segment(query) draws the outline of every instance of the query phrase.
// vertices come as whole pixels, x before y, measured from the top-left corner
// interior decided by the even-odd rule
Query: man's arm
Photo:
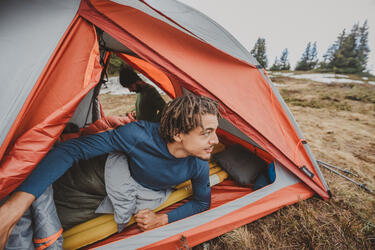
[[[128,153],[133,149],[137,142],[135,135],[139,129],[138,125],[134,123],[119,127],[115,130],[104,132],[99,134],[82,137],[70,140],[60,144],[51,150],[41,162],[37,166],[27,179],[23,182],[4,204],[0,208],[0,250],[4,248],[7,240],[11,231],[18,221],[34,200],[38,198],[46,189],[50,185],[61,176],[77,161],[81,159],[87,159],[113,151],[122,151]]]
[[[211,201],[211,192],[209,178],[209,168],[208,163],[201,171],[198,176],[191,179],[192,182],[193,194],[192,200],[177,208],[167,213],[168,217],[168,222],[170,223],[184,218],[204,211],[209,209]]]
[[[131,151],[136,143],[135,136],[131,134],[136,134],[136,129],[137,125],[131,124],[118,127],[117,129],[93,135],[78,138],[67,141],[58,145],[54,148],[46,155],[29,176],[16,190],[33,194],[37,199],[46,189],[50,185],[66,172],[72,165],[82,159],[88,159],[96,156],[115,151],[120,151],[128,153]]]
[[[0,248],[1,250],[5,248],[7,241],[12,230],[22,216],[31,205],[34,200],[35,200],[35,196],[28,193],[22,192],[14,192],[9,198],[0,208]]]

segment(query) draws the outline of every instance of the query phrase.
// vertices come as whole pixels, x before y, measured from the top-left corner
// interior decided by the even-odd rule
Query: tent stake
[[[367,188],[365,183],[361,183],[363,184],[357,182],[350,178],[340,173],[334,169],[330,168],[331,167],[324,165],[326,164],[319,164],[322,166],[333,172],[342,177],[346,179],[355,184],[366,191],[372,194],[374,193],[369,189]],[[319,163],[321,162],[319,161],[318,161]]]

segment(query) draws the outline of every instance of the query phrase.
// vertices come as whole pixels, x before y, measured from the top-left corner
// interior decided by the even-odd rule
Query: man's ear
[[[182,140],[182,138],[181,133],[175,133],[173,137],[174,141],[177,142],[181,142]]]

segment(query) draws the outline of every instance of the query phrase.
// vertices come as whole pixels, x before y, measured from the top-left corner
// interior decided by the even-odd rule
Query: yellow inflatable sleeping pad
[[[98,217],[78,225],[68,230],[63,233],[64,240],[63,249],[77,249],[93,243],[105,238],[117,232],[117,225],[114,219],[113,214],[106,214]],[[152,211],[157,212],[192,195],[192,189],[190,180],[187,181],[176,186],[176,189],[162,205]],[[210,162],[210,185],[212,186],[217,184],[221,182],[227,178],[228,174],[217,165]],[[134,217],[132,217],[127,226],[134,224]]]

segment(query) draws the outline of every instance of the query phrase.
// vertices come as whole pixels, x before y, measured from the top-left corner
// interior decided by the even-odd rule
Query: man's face
[[[189,155],[197,157],[203,160],[209,160],[214,146],[219,142],[216,134],[216,130],[218,126],[218,120],[216,115],[208,114],[202,115],[202,127],[199,126],[186,134],[181,133],[179,136],[184,149]]]

